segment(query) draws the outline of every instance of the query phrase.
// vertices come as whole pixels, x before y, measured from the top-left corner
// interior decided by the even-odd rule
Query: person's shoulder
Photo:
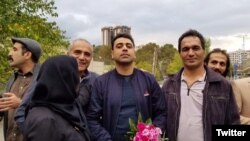
[[[148,77],[154,77],[153,74],[147,71],[136,68],[135,67],[134,71],[136,75],[144,75]]]
[[[89,80],[94,82],[95,79],[100,76],[100,75],[94,72],[90,71],[88,73],[87,79],[91,79]]]
[[[208,81],[213,82],[223,82],[230,83],[226,78],[217,72],[216,72],[210,68],[207,68],[206,70],[206,74]]]
[[[115,70],[113,70],[115,69],[111,70],[107,72],[103,73],[105,74],[98,75],[96,79],[100,81],[104,81],[102,80],[106,79],[112,75],[116,74],[115,73]]]
[[[152,84],[156,83],[158,84],[158,83],[154,75],[149,72],[139,69],[135,68],[134,71],[134,75],[133,77],[138,79],[135,79],[148,84]]]
[[[30,109],[28,115],[27,114],[27,119],[35,120],[39,121],[48,120],[55,120],[57,119],[54,112],[49,109],[50,108],[44,107],[32,107],[34,108]]]
[[[250,77],[246,77],[248,78],[242,78],[234,80],[235,83],[239,85],[244,84],[250,83]]]
[[[46,113],[52,113],[52,112],[49,108],[40,106],[38,107],[32,107],[29,112],[36,113],[40,112],[41,114]]]
[[[89,75],[92,77],[98,77],[100,75],[92,71],[89,71]]]

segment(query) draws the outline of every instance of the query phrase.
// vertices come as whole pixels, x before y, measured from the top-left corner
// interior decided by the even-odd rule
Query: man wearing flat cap
[[[38,63],[40,57],[42,52],[42,50],[38,42],[32,39],[26,38],[12,38],[13,47],[10,50],[8,55],[8,59],[10,66],[16,69],[13,75],[12,75],[7,83],[6,87],[6,91],[7,92],[3,93],[2,98],[0,98],[0,111],[5,113],[4,114],[4,137],[6,141],[22,141],[22,135],[16,124],[14,120],[14,117],[16,110],[19,106],[21,102],[23,97],[35,79],[36,79],[40,66]]]

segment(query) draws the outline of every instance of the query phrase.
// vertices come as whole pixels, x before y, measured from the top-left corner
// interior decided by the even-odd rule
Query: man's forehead
[[[91,46],[86,44],[85,45],[83,44],[73,44],[75,45],[71,47],[70,51],[77,51],[75,50],[82,51],[86,51],[91,52],[92,50]]]
[[[210,59],[217,60],[222,60],[227,61],[227,58],[224,54],[220,53],[213,53],[210,55]]]
[[[193,42],[197,42],[201,44],[200,39],[198,37],[194,36],[188,36],[184,38],[183,38],[181,42],[182,43],[188,43],[192,41]]]
[[[16,42],[13,44],[13,47],[18,48],[20,48],[24,45],[22,43]]]
[[[115,44],[120,43],[131,43],[132,45],[132,41],[130,39],[122,37],[119,38],[118,37],[115,41]]]

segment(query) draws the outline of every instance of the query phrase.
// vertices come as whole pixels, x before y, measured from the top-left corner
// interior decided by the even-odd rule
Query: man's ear
[[[113,51],[111,51],[111,59],[115,58],[113,56]]]
[[[26,53],[24,54],[27,59],[31,59],[32,57],[32,53],[30,51],[26,51],[28,52],[24,52]]]

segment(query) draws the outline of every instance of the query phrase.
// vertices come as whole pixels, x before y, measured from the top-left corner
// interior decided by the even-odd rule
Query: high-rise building
[[[100,30],[102,30],[102,37],[103,45],[111,45],[111,40],[113,36],[113,27],[104,27]]]
[[[104,27],[100,30],[102,30],[102,35],[103,45],[107,46],[111,46],[111,42],[112,38],[118,34],[119,33],[126,33],[130,34],[131,32],[131,28],[127,26],[115,26],[117,27],[112,28],[114,27]]]
[[[231,64],[233,64],[242,65],[246,60],[250,58],[250,51],[248,50],[240,50],[242,49],[232,52],[229,53]]]
[[[239,79],[237,78],[245,77],[246,73],[248,75],[250,75],[249,67],[247,68],[246,69],[246,64],[250,57],[250,50],[243,50],[241,49],[233,52],[229,52],[230,61],[233,67],[233,73],[234,79]]]

